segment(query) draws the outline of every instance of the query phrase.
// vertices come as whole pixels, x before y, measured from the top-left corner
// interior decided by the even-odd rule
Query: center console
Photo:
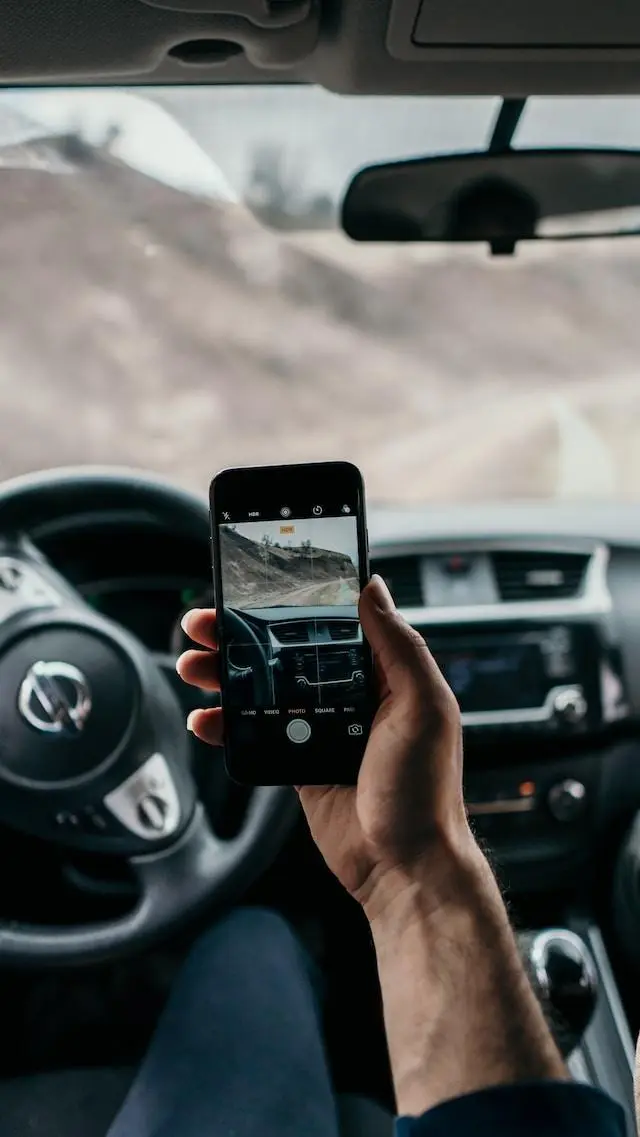
[[[571,926],[519,934],[519,945],[524,962],[573,1079],[602,1090],[619,1103],[624,1110],[629,1137],[636,1137],[633,1084],[634,1047],[604,943],[598,928],[590,924],[577,922]]]
[[[520,952],[573,1078],[608,1092],[625,1110],[629,1137],[635,1134],[633,1094],[634,1048],[603,938],[591,920],[566,920],[563,926],[537,930],[538,921],[575,909],[589,913],[602,838],[612,820],[639,806],[640,786],[631,704],[639,710],[627,635],[625,657],[632,686],[628,692],[620,647],[621,629],[609,587],[609,550],[601,545],[558,540],[558,546],[485,538],[446,545],[432,541],[410,561],[401,549],[386,553],[376,567],[404,599],[403,614],[426,640],[460,705],[464,734],[464,795],[472,826],[523,917],[537,927],[519,935]]]
[[[605,618],[580,616],[561,619],[526,619],[420,628],[460,704],[465,738],[465,799],[477,836],[488,841],[499,859],[530,867],[532,888],[547,887],[538,870],[541,862],[555,857],[562,871],[574,872],[580,856],[588,851],[592,808],[598,789],[601,749],[629,714],[620,654]]]
[[[429,644],[461,707],[463,725],[469,739],[528,737],[574,738],[580,734],[595,733],[604,725],[625,716],[626,707],[619,655],[603,634],[603,629],[594,622],[557,622],[521,621],[508,625],[455,626],[429,633]]]

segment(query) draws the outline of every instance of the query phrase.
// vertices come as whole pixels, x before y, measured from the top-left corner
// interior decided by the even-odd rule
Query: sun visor
[[[386,94],[495,95],[516,98],[534,95],[627,94],[640,90],[640,4],[635,0],[508,0],[385,0],[342,0],[342,26],[334,36],[331,66],[325,69],[325,54],[317,52],[314,61],[319,80],[331,89],[347,92]]]
[[[455,45],[470,47],[570,48],[591,47],[597,48],[640,45],[640,6],[619,3],[577,4],[572,0],[511,0],[507,3],[488,2],[453,4],[448,0],[423,0],[417,9],[410,42],[416,47]]]
[[[604,4],[599,0],[586,0],[580,5],[571,0],[472,0],[393,0],[387,39],[389,53],[398,59],[417,60],[432,52],[450,48],[464,49],[468,52],[492,50],[516,49],[540,55],[565,49],[574,55],[581,50],[595,50],[640,48],[640,6],[619,0]]]

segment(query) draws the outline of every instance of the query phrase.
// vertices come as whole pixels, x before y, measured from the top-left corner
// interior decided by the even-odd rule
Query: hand
[[[392,896],[409,880],[432,876],[450,864],[450,852],[463,853],[475,847],[466,819],[462,787],[462,737],[459,707],[423,639],[397,611],[387,587],[380,577],[374,577],[361,594],[360,615],[363,631],[373,653],[381,701],[373,723],[356,787],[301,787],[300,795],[313,837],[333,872],[371,914],[385,899],[386,890]]]
[[[460,716],[457,704],[422,637],[401,618],[383,581],[375,576],[361,594],[360,615],[363,631],[373,652],[379,682],[380,704],[370,734],[356,787],[308,786],[299,788],[300,799],[313,837],[330,868],[346,888],[371,914],[389,892],[411,880],[416,870],[432,878],[450,862],[449,853],[466,860],[477,851],[467,823],[462,791],[462,749]],[[178,660],[177,671],[186,682],[210,690],[220,688],[214,611],[194,609],[182,622],[186,633],[208,651],[187,651]],[[192,711],[187,725],[199,738],[213,745],[222,745],[222,725],[220,709]]]

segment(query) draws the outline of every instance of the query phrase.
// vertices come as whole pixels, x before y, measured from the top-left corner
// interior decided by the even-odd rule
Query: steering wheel
[[[225,606],[224,613],[225,626],[227,630],[228,647],[239,646],[249,661],[245,667],[236,666],[228,657],[227,664],[228,675],[230,682],[238,681],[247,678],[251,678],[253,690],[253,700],[256,706],[260,707],[273,705],[272,679],[267,650],[254,629],[237,611]]]
[[[212,831],[190,773],[188,737],[178,693],[154,656],[129,632],[89,608],[75,588],[56,571],[37,547],[37,539],[63,519],[118,513],[209,544],[208,508],[200,499],[159,480],[131,472],[74,469],[45,472],[0,485],[0,821],[16,830],[73,849],[127,858],[137,880],[140,897],[128,914],[106,922],[74,927],[44,927],[0,921],[0,965],[78,965],[124,955],[172,931],[207,906],[232,899],[265,869],[282,845],[297,817],[296,796],[286,787],[263,787],[252,792],[242,829],[232,840],[222,840]]]

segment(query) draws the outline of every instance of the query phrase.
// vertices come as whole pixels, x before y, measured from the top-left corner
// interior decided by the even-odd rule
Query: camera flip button
[[[301,744],[307,742],[311,735],[311,728],[308,722],[303,719],[292,719],[286,727],[286,734],[290,741],[297,744]]]

